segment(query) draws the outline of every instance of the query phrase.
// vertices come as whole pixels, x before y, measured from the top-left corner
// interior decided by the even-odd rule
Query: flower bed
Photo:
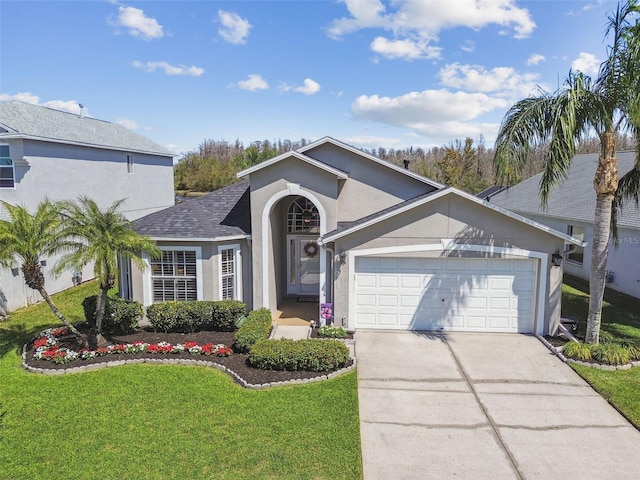
[[[86,349],[75,350],[58,345],[58,338],[69,334],[68,328],[64,327],[45,330],[33,341],[34,352],[33,357],[38,360],[47,360],[59,364],[66,364],[78,359],[88,360],[107,355],[148,353],[155,354],[179,354],[185,352],[195,356],[202,355],[224,357],[232,355],[232,349],[224,344],[218,344],[208,343],[201,345],[196,342],[189,342],[173,345],[167,342],[161,342],[154,344],[137,341],[131,343],[110,345],[106,347],[101,347],[94,350]]]
[[[72,371],[77,367],[108,364],[113,362],[130,361],[143,361],[147,360],[160,362],[203,361],[209,364],[214,364],[231,372],[248,384],[257,385],[291,381],[300,381],[327,376],[322,372],[261,370],[247,364],[248,354],[235,351],[229,356],[205,355],[197,357],[187,350],[162,354],[146,351],[138,353],[116,354],[107,354],[84,360],[77,358],[67,363],[56,363],[52,360],[38,359],[34,357],[36,348],[31,341],[25,346],[23,358],[24,366],[34,372]],[[132,333],[122,334],[104,334],[110,345],[125,345],[140,342],[152,345],[167,343],[171,345],[187,345],[190,341],[202,347],[207,344],[233,346],[235,339],[235,332],[205,331],[190,333],[166,333],[140,329]],[[67,349],[77,352],[81,349],[73,335],[62,335],[63,330],[53,329],[39,335],[36,341],[43,342],[42,337],[55,336],[59,349]],[[86,325],[80,324],[76,326],[81,332],[86,333]],[[349,365],[354,364],[350,360]]]

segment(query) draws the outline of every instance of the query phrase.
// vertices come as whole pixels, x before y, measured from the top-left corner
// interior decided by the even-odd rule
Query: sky
[[[180,155],[193,150],[205,139],[234,141],[279,140],[316,140],[327,135],[359,148],[431,148],[469,137],[491,148],[503,116],[514,102],[543,89],[551,92],[561,86],[571,68],[594,76],[607,51],[606,24],[618,3],[605,0],[406,0],[353,0],[119,1],[111,0],[59,1],[1,0],[0,5],[0,101],[14,99],[79,113],[111,122],[117,122]]]

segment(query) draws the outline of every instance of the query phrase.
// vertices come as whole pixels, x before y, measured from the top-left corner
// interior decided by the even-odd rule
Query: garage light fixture
[[[556,251],[552,256],[551,258],[553,266],[558,267],[560,267],[562,263],[563,257],[560,253],[559,249],[558,251],[557,249]]]

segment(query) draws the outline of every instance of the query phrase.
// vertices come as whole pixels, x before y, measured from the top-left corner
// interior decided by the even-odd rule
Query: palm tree
[[[76,241],[73,250],[63,256],[56,266],[56,272],[71,267],[79,269],[90,263],[94,263],[94,272],[99,281],[100,292],[96,304],[96,318],[92,341],[99,346],[107,345],[102,333],[102,327],[106,306],[108,291],[115,286],[117,271],[117,256],[134,260],[141,268],[145,267],[141,254],[145,253],[152,257],[159,256],[159,250],[152,240],[135,232],[130,221],[118,211],[124,200],[115,201],[107,210],[101,210],[95,201],[83,196],[77,202],[67,201],[62,203],[62,209],[65,220],[65,233]]]
[[[619,6],[614,16],[609,18],[608,34],[613,32],[613,41],[608,58],[601,66],[599,74],[595,81],[580,72],[570,72],[564,86],[553,93],[540,92],[513,105],[503,119],[496,141],[494,164],[498,181],[505,186],[514,183],[528,159],[528,153],[536,146],[548,143],[540,186],[541,203],[545,206],[550,192],[566,177],[579,140],[595,132],[600,142],[600,157],[594,180],[596,198],[590,279],[590,297],[585,342],[598,344],[601,321],[602,303],[605,284],[605,274],[612,217],[612,205],[618,186],[618,164],[616,156],[616,135],[629,130],[636,133],[640,118],[638,114],[640,101],[637,73],[640,62],[639,49],[640,37],[631,19],[640,12],[636,0],[629,0],[625,5]]]
[[[15,206],[1,200],[2,205],[9,215],[9,220],[0,220],[0,263],[3,267],[10,268],[16,260],[20,262],[26,285],[30,288],[38,291],[58,319],[75,335],[84,342],[85,338],[65,317],[55,305],[45,288],[45,278],[42,270],[41,259],[60,253],[70,246],[62,225],[59,205],[46,199],[38,205],[34,215],[30,214],[26,207],[20,205]]]

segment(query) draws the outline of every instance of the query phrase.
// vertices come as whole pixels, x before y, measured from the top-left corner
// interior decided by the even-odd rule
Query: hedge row
[[[103,321],[102,330],[106,332],[121,333],[129,333],[135,331],[139,322],[143,316],[143,306],[138,302],[112,297],[108,297]],[[82,303],[85,317],[91,328],[95,327],[97,295],[84,298]]]
[[[221,331],[233,331],[237,320],[246,314],[246,305],[242,302],[235,300],[225,300],[223,301],[173,301],[156,303],[147,307],[147,317],[156,331],[192,333],[198,331],[208,330]]]
[[[263,309],[251,311],[241,325],[235,335],[235,348],[242,352],[249,352],[257,341],[268,339],[272,328],[272,318],[271,311],[266,308],[261,308]]]
[[[302,340],[278,339],[280,340],[260,340],[253,345],[248,361],[254,367],[266,370],[307,371],[319,372],[336,370],[345,366],[349,359],[349,349],[345,344],[337,340],[308,339]]]

